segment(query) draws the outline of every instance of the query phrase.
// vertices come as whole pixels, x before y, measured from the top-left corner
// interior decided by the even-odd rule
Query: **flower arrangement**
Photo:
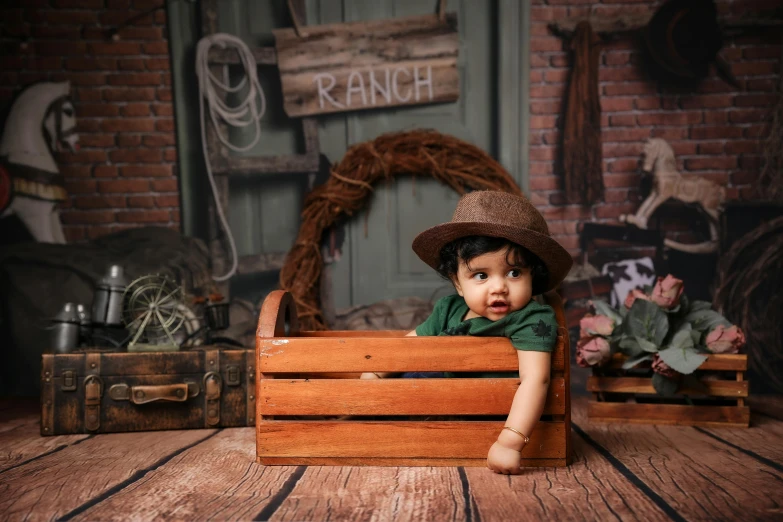
[[[705,354],[738,353],[746,342],[742,330],[713,309],[710,303],[705,301],[690,301],[684,293],[683,282],[670,274],[659,278],[653,287],[631,290],[618,311],[600,299],[592,302],[596,314],[586,314],[580,321],[580,334],[576,351],[576,363],[583,367],[599,367],[607,363],[614,353],[622,353],[627,357],[622,367],[627,370],[649,361],[653,372],[652,384],[660,395],[674,395],[681,383],[697,387],[701,384],[691,375],[707,358]]]

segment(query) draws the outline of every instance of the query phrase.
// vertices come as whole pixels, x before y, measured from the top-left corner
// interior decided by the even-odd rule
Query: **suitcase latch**
[[[240,370],[239,366],[233,365],[231,366],[227,366],[227,373],[226,384],[230,386],[238,386],[240,383]]]
[[[61,389],[63,391],[76,391],[77,387],[76,370],[70,369],[64,369],[63,372],[63,383]]]
[[[203,385],[205,393],[205,401],[206,425],[209,427],[218,425],[220,421],[220,399],[222,384],[222,379],[219,373],[213,372],[209,372],[204,376]]]
[[[91,375],[86,377],[84,381],[85,393],[85,428],[89,431],[97,431],[100,426],[100,411],[101,397],[103,389],[103,383],[100,377],[95,375]]]

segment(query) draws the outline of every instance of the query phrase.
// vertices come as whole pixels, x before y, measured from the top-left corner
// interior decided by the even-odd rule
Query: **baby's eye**
[[[476,280],[482,280],[482,281],[487,279],[487,274],[482,272],[478,272],[473,275],[472,278]]]
[[[521,273],[521,270],[517,269],[513,269],[509,271],[507,275],[508,277],[515,278],[520,277]]]

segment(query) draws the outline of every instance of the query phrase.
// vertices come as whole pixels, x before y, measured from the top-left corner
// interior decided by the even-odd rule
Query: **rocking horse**
[[[693,177],[689,178],[684,177],[678,172],[673,149],[664,139],[653,138],[648,140],[643,149],[644,159],[642,170],[653,174],[653,184],[651,192],[634,215],[620,215],[620,221],[635,225],[642,229],[647,229],[648,220],[659,206],[671,198],[687,203],[696,203],[700,205],[708,217],[710,240],[694,244],[687,244],[668,239],[664,239],[664,246],[689,253],[705,253],[716,252],[718,245],[718,236],[717,225],[722,205],[725,199],[725,188],[706,179]]]
[[[4,195],[0,204],[3,217],[16,214],[37,242],[66,243],[59,216],[58,203],[67,199],[63,178],[54,160],[53,152],[67,148],[74,152],[78,149],[78,136],[75,131],[76,122],[73,105],[69,98],[70,82],[44,82],[34,84],[22,91],[11,107],[0,142],[0,178],[4,179]]]

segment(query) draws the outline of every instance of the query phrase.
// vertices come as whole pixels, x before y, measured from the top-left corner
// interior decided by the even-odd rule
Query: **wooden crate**
[[[405,337],[406,331],[298,331],[295,306],[289,293],[274,291],[265,300],[260,314],[256,345],[258,373],[256,381],[256,421],[257,461],[264,464],[296,465],[451,466],[486,466],[486,454],[502,429],[520,380],[516,378],[436,378],[359,380],[360,372],[450,371],[455,372],[518,371],[517,352],[506,337]],[[551,381],[544,412],[522,453],[522,466],[566,466],[571,462],[568,336],[560,298],[552,291],[545,300],[555,308],[559,325],[557,345],[553,354]]]
[[[592,422],[648,424],[666,424],[713,427],[749,427],[750,409],[744,404],[749,391],[748,381],[744,380],[744,373],[747,369],[747,354],[711,354],[694,374],[707,390],[681,388],[675,397],[665,398],[656,394],[651,381],[652,369],[647,370],[648,376],[634,375],[622,369],[625,356],[616,353],[606,367],[594,369],[594,375],[588,378],[587,389],[595,395],[588,404],[588,418]]]

